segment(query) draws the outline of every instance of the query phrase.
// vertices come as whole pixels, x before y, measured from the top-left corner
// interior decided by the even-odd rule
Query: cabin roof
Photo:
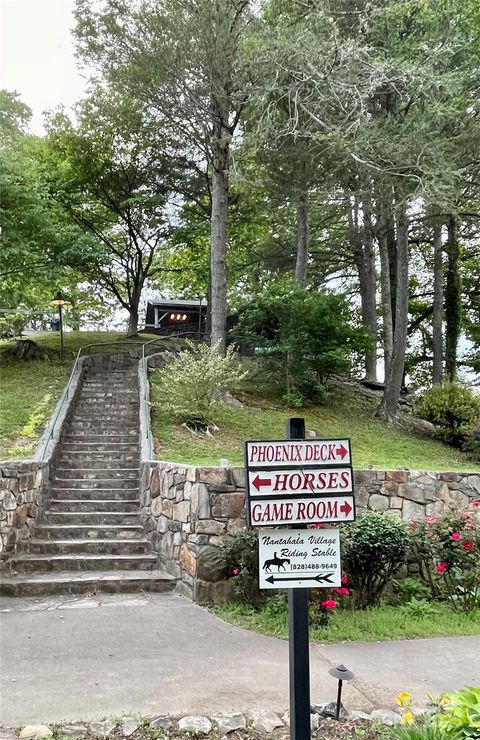
[[[184,308],[199,308],[200,304],[200,300],[178,299],[164,300],[166,299],[155,299],[155,298],[148,301],[149,305],[167,308],[172,306]],[[202,300],[201,304],[203,308],[207,306],[207,300]]]

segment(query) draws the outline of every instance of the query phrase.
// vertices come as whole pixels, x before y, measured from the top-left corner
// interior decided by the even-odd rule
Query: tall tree
[[[89,0],[77,0],[77,36],[82,56],[113,84],[146,104],[160,125],[168,128],[183,139],[185,150],[201,168],[202,161],[208,163],[211,203],[210,290],[211,302],[211,339],[224,352],[226,337],[226,293],[227,285],[226,262],[230,153],[231,143],[238,126],[248,87],[239,64],[239,46],[251,17],[249,0],[166,0],[160,4],[154,0],[139,0],[134,4],[121,0],[102,0],[99,9],[92,9]]]

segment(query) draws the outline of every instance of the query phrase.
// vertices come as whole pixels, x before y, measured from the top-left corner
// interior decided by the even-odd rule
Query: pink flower
[[[344,587],[347,584],[348,580],[347,574],[346,576],[345,574],[341,576],[341,583]]]
[[[342,587],[334,589],[334,591],[337,595],[344,596],[348,596],[350,593],[349,589],[345,587]]]
[[[429,524],[433,524],[437,522],[438,520],[438,518],[433,516],[426,516],[425,519],[426,523]]]
[[[445,561],[441,561],[439,565],[436,566],[436,571],[442,575],[447,568],[449,564]]]
[[[456,541],[460,540],[461,538],[461,536],[459,532],[453,532],[451,536],[451,540]]]
[[[478,501],[473,501],[471,504],[471,506],[478,508],[480,507],[480,500],[476,500]]]
[[[238,575],[240,571],[238,567],[234,567],[232,571],[233,575]]]
[[[474,530],[476,528],[474,523],[469,522],[465,524],[465,528],[467,529]]]
[[[312,524],[310,528],[317,529],[322,529],[326,528],[326,525],[324,524],[318,523],[316,524]]]
[[[333,609],[337,607],[337,602],[333,600],[326,600],[322,602],[321,603],[321,607],[328,609]]]
[[[463,543],[463,547],[465,551],[469,552],[473,550],[474,545],[472,541],[466,541]]]

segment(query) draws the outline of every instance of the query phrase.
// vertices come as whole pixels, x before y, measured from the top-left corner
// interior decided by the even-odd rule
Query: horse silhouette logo
[[[274,552],[274,557],[265,561],[263,565],[263,570],[268,573],[272,571],[269,569],[273,566],[277,566],[277,572],[284,571],[286,571],[285,564],[290,564],[290,559],[286,558],[279,558],[276,552]]]

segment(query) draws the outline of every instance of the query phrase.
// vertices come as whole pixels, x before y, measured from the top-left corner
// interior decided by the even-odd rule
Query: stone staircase
[[[106,368],[94,365],[87,368],[74,410],[71,414],[58,449],[51,476],[46,508],[38,521],[32,538],[18,544],[17,552],[7,563],[8,575],[3,576],[1,590],[4,595],[42,595],[51,594],[172,590],[175,584],[173,577],[156,568],[157,558],[150,550],[150,544],[145,537],[140,517],[139,494],[139,398],[137,364],[131,366]]]

